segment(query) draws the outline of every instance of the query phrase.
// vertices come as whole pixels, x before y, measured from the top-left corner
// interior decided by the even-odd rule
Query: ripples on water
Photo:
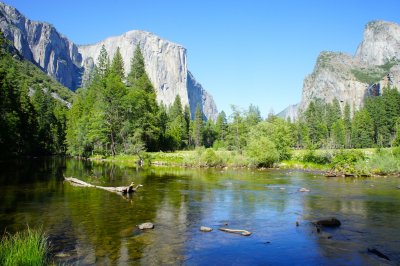
[[[161,265],[175,264],[197,265],[400,265],[400,234],[398,228],[400,221],[400,190],[396,188],[400,183],[397,177],[357,179],[334,178],[329,179],[322,176],[303,172],[271,170],[266,171],[157,168],[142,170],[105,165],[97,165],[79,160],[53,159],[1,163],[0,184],[0,230],[14,232],[29,227],[43,226],[50,238],[57,262],[78,263],[82,265],[124,265],[128,264]],[[122,186],[133,182],[145,185],[132,197],[124,197],[106,191],[89,188],[77,188],[63,182],[63,175],[76,177],[95,184],[107,186]],[[319,234],[311,222],[322,218],[335,216],[343,222],[339,229],[324,229]],[[249,230],[253,234],[248,237],[218,231],[220,227]],[[136,225],[148,221],[155,223],[155,229],[143,232],[137,230]],[[368,248],[375,248],[389,257],[391,262],[367,252]],[[214,228],[213,232],[205,233],[198,231],[202,225]],[[302,193],[298,191],[302,187],[308,188],[311,192]]]

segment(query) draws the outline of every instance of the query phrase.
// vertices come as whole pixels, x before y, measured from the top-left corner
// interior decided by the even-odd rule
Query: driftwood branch
[[[246,230],[236,229],[220,228],[218,229],[221,231],[222,231],[230,233],[235,233],[240,234],[244,236],[250,236],[251,234],[252,233]]]
[[[70,177],[64,177],[65,180],[75,186],[84,187],[89,187],[101,189],[111,192],[113,192],[121,194],[129,194],[135,192],[136,192],[137,189],[143,185],[137,185],[135,188],[133,181],[129,186],[117,187],[106,187],[93,185],[89,183],[83,181],[76,178]]]

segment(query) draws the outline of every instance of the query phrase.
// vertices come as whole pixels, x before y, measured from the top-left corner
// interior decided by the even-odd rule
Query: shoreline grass
[[[275,163],[273,168],[312,170],[333,173],[340,175],[367,176],[378,175],[395,175],[400,173],[400,148],[386,148],[384,149],[359,149],[337,150],[293,150],[290,159]],[[197,168],[257,168],[251,158],[244,153],[233,151],[200,148],[195,150],[187,151],[163,152],[153,152],[145,154],[145,165],[149,166],[167,166]],[[132,155],[119,155],[114,157],[108,157],[104,158],[99,156],[90,158],[93,161],[114,163],[123,167],[135,167],[139,157]]]
[[[47,237],[41,229],[35,230],[28,227],[26,230],[16,233],[12,235],[8,233],[4,233],[1,239],[0,248],[0,265],[8,266],[21,265],[29,265],[36,266],[47,265],[48,260],[47,259],[48,252]]]

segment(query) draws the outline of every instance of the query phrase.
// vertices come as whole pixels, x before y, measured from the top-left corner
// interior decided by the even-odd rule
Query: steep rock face
[[[22,56],[40,67],[51,76],[56,78],[60,83],[69,88],[74,89],[80,85],[80,79],[82,72],[81,65],[81,57],[77,49],[76,45],[71,42],[65,37],[58,33],[54,27],[47,23],[32,21],[26,18],[14,8],[5,4],[0,2],[0,30],[4,33],[5,37],[12,41],[14,46],[18,49]]]
[[[189,99],[189,107],[193,118],[198,104],[203,108],[203,112],[206,117],[215,121],[216,121],[218,114],[217,107],[212,97],[208,92],[204,90],[201,84],[197,82],[193,76],[190,71],[188,71],[187,82],[188,93]]]
[[[372,21],[366,25],[364,33],[364,38],[362,42],[359,46],[356,52],[355,57],[366,63],[370,65],[383,65],[388,61],[394,58],[400,59],[400,25],[384,21]]]
[[[51,25],[47,23],[32,21],[26,18],[14,8],[0,2],[0,28],[4,33],[5,37],[12,41],[14,45],[24,57],[42,68],[46,73],[55,78],[62,84],[73,90],[81,86],[93,68],[103,44],[112,58],[118,46],[124,59],[126,74],[130,69],[130,62],[137,44],[141,47],[145,59],[146,69],[155,88],[158,102],[162,102],[167,105],[172,104],[176,96],[180,95],[183,105],[189,105],[192,112],[192,118],[197,104],[199,103],[205,116],[212,119],[217,116],[217,110],[213,99],[201,86],[188,71],[186,49],[179,45],[163,39],[151,33],[142,31],[131,31],[116,37],[112,37],[93,45],[76,45],[62,35]]]
[[[302,98],[299,106],[299,110],[305,110],[311,101],[316,98],[324,99],[327,102],[332,102],[335,98],[339,100],[342,109],[347,102],[352,107],[357,107],[361,106],[366,93],[368,85],[357,80],[353,75],[352,70],[360,66],[361,62],[348,55],[342,53],[322,52],[319,56],[313,72],[304,79]]]
[[[174,102],[176,95],[180,96],[183,105],[189,105],[189,100],[187,86],[187,64],[186,49],[179,45],[162,39],[155,35],[148,32],[140,31],[129,31],[122,35],[108,38],[98,43],[91,45],[86,45],[78,46],[78,50],[82,56],[85,75],[91,71],[103,45],[112,59],[118,47],[120,48],[121,54],[124,59],[124,64],[125,72],[129,74],[130,68],[130,63],[138,43],[141,48],[145,61],[145,68],[156,90],[157,98],[158,102],[162,102],[168,106]]]
[[[373,95],[380,95],[382,92],[382,88],[388,84],[395,86],[400,90],[400,25],[393,23],[381,21],[375,21],[367,24],[364,34],[364,38],[361,44],[360,44],[354,57],[340,52],[321,52],[312,73],[306,77],[303,84],[302,97],[296,113],[290,113],[291,118],[297,118],[308,106],[311,101],[316,98],[320,98],[326,102],[332,102],[335,98],[339,100],[342,110],[347,102],[353,111],[358,109],[362,106],[366,96]],[[286,118],[290,117],[288,112],[282,112],[282,116]]]
[[[289,119],[291,120],[289,121],[295,121],[297,119],[298,109],[298,104],[293,104],[295,105],[290,105],[282,111],[281,112],[277,114],[277,116],[282,118],[286,120]]]

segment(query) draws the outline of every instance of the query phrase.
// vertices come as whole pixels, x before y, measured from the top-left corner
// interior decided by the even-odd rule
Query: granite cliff
[[[380,21],[372,21],[366,25],[363,40],[359,46],[354,56],[349,55],[339,52],[321,52],[317,59],[313,72],[304,79],[302,93],[302,97],[297,109],[286,109],[279,114],[281,117],[295,119],[306,109],[311,101],[316,98],[320,98],[327,102],[332,102],[335,98],[339,100],[342,110],[347,102],[353,110],[357,110],[362,106],[365,98],[370,95],[381,95],[383,87],[389,83],[394,86],[400,89],[400,25],[395,23]]]
[[[125,72],[130,71],[130,61],[137,44],[141,46],[146,65],[146,69],[157,93],[157,100],[167,105],[172,104],[176,96],[180,95],[183,105],[189,105],[193,116],[198,103],[207,118],[216,119],[218,111],[211,95],[206,92],[189,71],[187,67],[187,61],[186,48],[163,39],[151,33],[137,30],[128,32],[119,36],[108,38],[98,43],[90,45],[77,45],[61,34],[50,23],[32,21],[23,16],[19,11],[12,7],[0,2],[0,29],[18,50],[23,57],[37,65],[45,72],[56,79],[62,84],[74,91],[82,85],[83,80],[93,68],[102,45],[104,45],[109,55],[113,56],[118,46],[125,61]]]

